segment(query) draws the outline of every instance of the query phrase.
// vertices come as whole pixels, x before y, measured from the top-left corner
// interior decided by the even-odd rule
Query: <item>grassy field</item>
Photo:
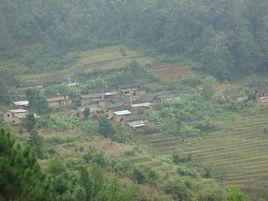
[[[194,160],[206,166],[212,167],[213,175],[215,177],[219,180],[229,184],[237,184],[247,190],[251,190],[255,191],[267,189],[268,187],[268,133],[264,133],[264,129],[268,127],[268,107],[264,107],[258,114],[247,116],[237,116],[234,120],[224,121],[218,121],[214,123],[219,128],[216,132],[208,134],[207,136],[202,137],[191,138],[183,142],[178,137],[161,134],[153,134],[141,136],[138,136],[138,140],[148,145],[153,155],[157,155],[167,157],[171,157],[172,153],[177,153],[181,156],[186,156],[190,153]]]

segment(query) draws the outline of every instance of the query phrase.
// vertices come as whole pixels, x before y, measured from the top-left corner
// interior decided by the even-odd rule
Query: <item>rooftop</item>
[[[118,94],[116,91],[110,91],[112,92],[107,92],[103,94],[106,96],[114,96]]]
[[[27,113],[27,110],[21,109],[13,109],[15,110],[10,110],[10,112],[15,113]]]
[[[141,120],[145,120],[146,118],[146,116],[144,115],[132,115],[125,117],[124,120],[126,122],[136,121]]]
[[[127,122],[127,126],[128,125],[133,128],[137,128],[142,127],[146,125],[148,125],[143,121],[133,121],[131,122]]]
[[[29,105],[29,101],[18,101],[16,102],[12,102],[17,106],[28,106]]]
[[[153,105],[153,104],[149,102],[146,102],[142,103],[135,103],[137,104],[134,103],[130,106],[134,107],[149,107]]]
[[[122,89],[126,89],[137,88],[142,88],[142,84],[130,84],[126,85],[122,85],[118,88]]]
[[[101,93],[96,93],[94,94],[81,95],[80,98],[82,99],[92,99],[99,98],[103,98],[103,94]]]
[[[131,114],[132,113],[128,110],[123,110],[119,111],[115,111],[114,114],[118,116],[122,116]]]

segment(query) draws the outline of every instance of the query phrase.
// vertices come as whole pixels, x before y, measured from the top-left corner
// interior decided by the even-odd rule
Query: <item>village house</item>
[[[266,104],[268,103],[268,96],[263,96],[265,97],[260,97],[258,100],[259,103]]]
[[[109,92],[105,92],[104,95],[104,99],[107,100],[115,100],[117,98],[118,94],[119,93],[115,91],[111,91]]]
[[[131,130],[136,130],[142,128],[148,124],[148,122],[145,115],[131,115],[123,118],[124,122],[124,124],[128,126]]]
[[[68,96],[60,95],[57,96],[49,98],[46,99],[48,103],[49,108],[50,107],[54,107],[65,106],[72,103],[71,102],[71,101]]]
[[[132,84],[130,85],[124,85],[119,87],[120,92],[124,95],[142,96],[146,94],[143,85],[139,84]]]
[[[80,103],[81,107],[88,106],[95,107],[99,107],[103,109],[105,109],[106,105],[106,102],[104,98],[104,94],[102,93],[94,93],[96,94],[81,95],[80,98]]]
[[[116,106],[112,106],[107,109],[107,113],[108,119],[112,119],[113,121],[118,123],[122,121],[124,117],[131,114],[131,108],[130,106],[118,105]]]
[[[127,106],[123,104],[116,104],[118,105],[109,106],[106,111],[106,113],[108,117],[108,119],[112,119],[114,116],[114,112],[117,111],[127,110],[131,111],[131,107],[129,106]]]
[[[123,118],[131,114],[132,113],[128,110],[121,110],[113,112],[113,115],[112,120],[117,123],[119,123],[123,121]]]
[[[256,91],[256,96],[257,98],[266,97],[268,96],[268,91],[263,90],[260,90]]]
[[[22,119],[23,119],[28,115],[28,111],[23,109],[13,109],[15,110],[10,110],[3,115],[3,118],[4,122],[14,124],[12,125],[17,125],[21,123]]]
[[[257,102],[260,103],[264,104],[268,103],[268,91],[257,91],[256,94]]]

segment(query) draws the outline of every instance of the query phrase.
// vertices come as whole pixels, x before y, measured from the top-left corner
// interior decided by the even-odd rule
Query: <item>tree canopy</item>
[[[190,58],[198,62],[198,67],[217,77],[222,80],[234,78],[234,72],[246,74],[267,68],[268,49],[267,45],[268,33],[268,4],[266,0],[261,0],[257,3],[253,0],[222,1],[202,0],[148,0],[93,0],[89,1],[79,0],[52,0],[48,2],[40,0],[30,0],[22,3],[18,0],[1,2],[0,13],[0,53],[2,57],[12,58],[13,55],[22,57],[25,65],[33,70],[40,68],[45,69],[50,66],[61,67],[71,62],[71,58],[67,54],[73,50],[84,50],[105,45],[124,43],[137,47],[154,50],[160,53],[166,53],[172,55],[177,55]],[[30,51],[31,47],[36,50],[30,54],[25,54],[25,49]],[[16,48],[26,45],[27,49]]]
[[[50,181],[49,177],[44,174],[39,165],[37,161],[33,152],[28,147],[18,143],[15,143],[15,138],[4,130],[1,130],[0,133],[0,191],[0,200],[51,200],[50,185]]]

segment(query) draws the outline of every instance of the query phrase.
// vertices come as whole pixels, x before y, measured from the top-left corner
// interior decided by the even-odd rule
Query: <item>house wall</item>
[[[145,127],[144,126],[138,127],[135,128],[127,124],[124,125],[127,126],[128,130],[131,131],[136,131],[141,130]]]
[[[107,108],[106,107],[106,101],[99,101],[98,103],[99,107],[101,107],[103,109]]]
[[[268,102],[268,96],[264,97],[262,97],[258,99],[258,102],[263,104],[267,104]]]
[[[123,117],[121,116],[114,115],[113,120],[114,122],[119,123],[122,121]]]
[[[9,112],[6,112],[3,116],[3,120],[8,123],[14,122],[15,121],[15,117],[14,117],[13,113]]]
[[[114,115],[112,110],[110,109],[108,109],[106,113],[107,113],[108,119],[112,119]]]
[[[22,120],[14,116],[15,115],[11,112],[8,112],[4,114],[3,117],[4,122],[8,123],[12,123],[13,125],[17,125],[21,123]]]
[[[83,106],[81,107],[89,105],[90,101],[90,99],[81,99],[80,101],[80,105]]]
[[[48,101],[48,106],[51,107],[53,107],[60,106],[60,105],[59,101],[50,101],[49,103]]]
[[[48,106],[50,107],[54,107],[63,106],[70,104],[72,102],[69,100],[64,100],[60,101],[54,101],[48,102]]]
[[[268,96],[268,92],[259,92],[255,95],[259,98],[262,97],[264,97]]]
[[[88,106],[96,103],[97,102],[104,102],[102,100],[98,99],[82,99],[80,100],[80,104],[83,108],[83,106]]]
[[[134,93],[135,96],[142,96],[146,94],[145,91],[146,90],[135,90]]]

